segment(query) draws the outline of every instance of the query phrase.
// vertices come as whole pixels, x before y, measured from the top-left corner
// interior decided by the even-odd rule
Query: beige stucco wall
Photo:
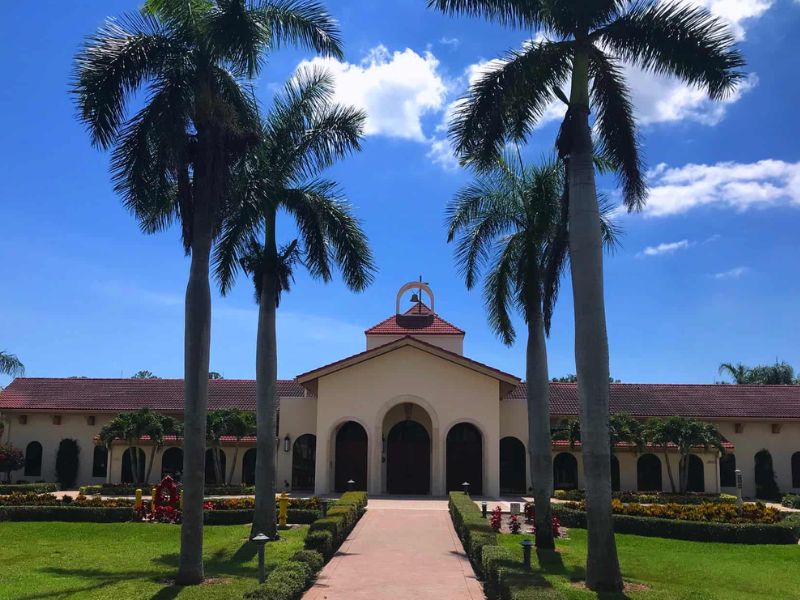
[[[484,493],[491,496],[499,495],[499,431],[500,415],[499,382],[495,379],[413,347],[405,346],[388,353],[320,378],[318,382],[316,480],[316,493],[332,492],[335,467],[334,444],[337,428],[349,420],[359,422],[368,434],[368,492],[378,494],[385,490],[386,485],[382,463],[384,419],[391,409],[399,404],[410,402],[424,408],[431,421],[431,490],[434,495],[443,495],[445,491],[445,450],[447,433],[456,423],[467,422],[476,425],[482,434]]]
[[[463,347],[464,335],[443,335],[414,335],[414,338],[430,344],[458,354],[463,355]],[[369,350],[389,343],[402,338],[405,335],[388,335],[368,334],[366,337],[366,349]]]
[[[277,464],[276,483],[278,491],[289,490],[291,486],[292,476],[292,448],[295,442],[302,434],[316,434],[316,421],[317,399],[310,396],[299,398],[280,398],[279,445],[277,455]],[[284,449],[284,440],[287,434],[290,438],[290,449],[288,453]],[[290,482],[288,487],[285,483]]]

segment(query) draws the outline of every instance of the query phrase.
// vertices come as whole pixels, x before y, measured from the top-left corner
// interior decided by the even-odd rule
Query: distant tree
[[[794,385],[800,383],[800,380],[795,379],[795,372],[793,367],[784,361],[777,361],[771,365],[758,365],[750,368],[742,363],[722,363],[718,370],[720,374],[727,374],[733,379],[736,384],[767,385]]]
[[[223,484],[225,480],[221,462],[221,439],[226,433],[228,414],[227,410],[221,409],[219,410],[212,410],[207,413],[206,435],[208,443],[212,452],[212,457],[216,483]]]
[[[77,479],[79,467],[79,460],[80,448],[76,440],[67,438],[61,440],[57,450],[55,467],[56,477],[62,490],[69,489],[73,487]]]
[[[160,379],[149,370],[140,370],[134,374],[131,378],[134,379]]]
[[[256,435],[256,422],[254,413],[244,411],[237,409],[230,409],[226,421],[225,431],[227,435],[233,437],[235,440],[233,460],[227,483],[231,485],[236,465],[238,460],[239,446],[243,437]]]
[[[24,374],[25,369],[23,364],[16,355],[4,351],[0,351],[0,374],[4,374],[13,377],[25,375]]]
[[[209,375],[208,376],[209,380],[217,380],[224,379],[224,378],[219,372],[213,371],[209,371]]]
[[[714,448],[724,455],[724,448],[722,444],[722,437],[715,425],[695,419],[678,416],[651,419],[644,425],[644,436],[655,445],[661,447],[667,467],[668,474],[673,492],[685,493],[688,482],[689,457],[693,448],[701,447],[706,450]],[[673,476],[668,451],[670,443],[677,448],[679,455],[678,473],[679,477],[677,488]]]
[[[552,382],[576,383],[577,383],[577,376],[574,374],[568,374],[564,376],[552,378]]]
[[[0,444],[0,472],[6,473],[6,482],[11,483],[11,472],[23,468],[25,464],[24,454],[21,450],[9,444]]]
[[[629,443],[640,449],[645,446],[646,440],[642,424],[628,413],[616,413],[609,416],[609,429],[611,450],[613,454],[617,443]],[[580,422],[578,418],[569,418],[561,421],[552,431],[552,440],[568,440],[571,449],[575,449],[576,444],[581,441]]]
[[[149,408],[143,408],[135,412],[120,413],[105,425],[101,429],[99,436],[102,443],[108,447],[116,440],[126,441],[130,452],[132,476],[134,484],[147,483],[152,466],[155,453],[163,442],[164,429],[163,416],[156,413]],[[140,445],[142,436],[147,436],[152,440],[152,444],[149,465],[144,481],[139,481],[140,474],[144,469],[144,465],[139,464],[140,454],[137,450]]]

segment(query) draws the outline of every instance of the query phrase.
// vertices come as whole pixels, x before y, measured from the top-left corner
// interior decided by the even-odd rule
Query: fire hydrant
[[[142,491],[139,487],[135,491],[135,504],[134,506],[136,510],[140,510],[142,507]]]
[[[289,499],[287,494],[284,491],[279,498],[279,506],[278,519],[279,527],[283,529],[287,526],[288,511]]]

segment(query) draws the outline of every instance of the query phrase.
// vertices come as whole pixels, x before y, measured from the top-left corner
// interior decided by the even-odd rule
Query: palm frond
[[[267,0],[256,4],[253,9],[261,26],[270,34],[270,47],[277,47],[290,43],[296,43],[312,49],[321,54],[339,58],[343,58],[343,48],[337,21],[329,14],[321,3],[309,0]]]
[[[153,16],[134,14],[118,19],[108,19],[97,32],[89,37],[76,57],[71,91],[77,102],[80,120],[87,126],[93,144],[105,149],[113,144],[125,115],[128,96],[149,79],[169,67],[171,63],[180,62],[183,49],[177,39]]]
[[[522,50],[509,53],[504,59],[495,62],[471,87],[466,97],[459,102],[450,125],[449,132],[457,155],[463,164],[472,164],[482,169],[491,168],[506,141],[523,141],[554,98],[553,90],[566,80],[570,67],[570,42],[542,42],[526,44]]]
[[[623,201],[629,211],[639,210],[644,206],[647,189],[641,157],[641,149],[637,136],[635,119],[629,91],[620,67],[600,50],[596,49],[590,54],[590,73],[592,77],[592,99],[596,112],[596,121],[595,126],[599,143],[599,153],[613,168],[621,185],[623,193]]]
[[[532,30],[540,29],[545,23],[548,3],[537,0],[530,1],[520,0],[428,0],[427,6],[449,15],[465,15],[473,17],[481,17],[500,24]]]
[[[251,78],[259,72],[265,51],[270,41],[270,32],[264,25],[261,13],[250,9],[244,0],[217,0],[205,20],[205,32],[212,51],[216,59],[232,66],[238,74]]]
[[[683,2],[668,1],[635,3],[627,13],[608,25],[598,30],[594,35],[610,52],[652,73],[677,76],[685,82],[705,88],[712,99],[719,99],[730,93],[745,74],[740,70],[746,62],[736,46],[732,30],[722,19],[712,16],[707,9],[690,5]]]
[[[17,356],[13,354],[4,351],[0,351],[0,373],[14,377],[24,375],[25,369],[23,364]]]
[[[489,326],[502,340],[505,345],[513,345],[516,335],[509,313],[510,309],[518,307],[518,296],[520,283],[520,262],[526,250],[525,245],[525,233],[517,232],[500,240],[497,252],[498,259],[494,266],[488,273],[484,282],[483,293]]]

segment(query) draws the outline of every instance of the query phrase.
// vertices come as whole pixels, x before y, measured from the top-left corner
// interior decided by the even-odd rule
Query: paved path
[[[446,500],[401,500],[379,499],[369,501],[368,510],[339,550],[321,572],[316,583],[304,596],[302,600],[484,600],[485,596],[451,524]]]

